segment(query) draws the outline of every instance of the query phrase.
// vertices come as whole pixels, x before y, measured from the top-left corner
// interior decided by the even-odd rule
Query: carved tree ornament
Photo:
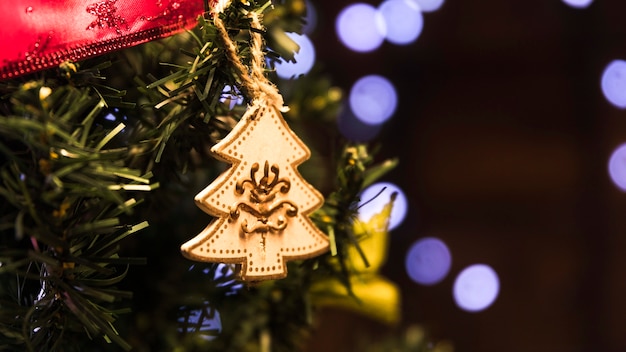
[[[286,261],[314,257],[328,250],[329,244],[327,237],[313,224],[308,215],[322,205],[323,197],[301,177],[296,167],[311,156],[309,150],[288,126],[276,107],[259,105],[252,107],[230,133],[211,149],[217,158],[233,165],[195,197],[196,204],[207,213],[216,217],[201,233],[181,247],[183,254],[192,260],[242,264],[241,279],[252,281],[281,278],[287,276]]]
[[[283,100],[277,89],[264,75],[265,56],[262,50],[262,36],[258,33],[263,29],[258,12],[249,12],[251,26],[259,30],[250,32],[251,67],[247,67],[242,62],[220,16],[213,14],[214,23],[226,48],[226,54],[238,72],[242,87],[252,99],[247,111],[231,132],[211,149],[217,158],[232,166],[195,197],[196,205],[215,218],[201,233],[180,247],[183,255],[193,260],[241,264],[240,278],[253,281],[282,278],[287,275],[286,261],[313,257],[329,250],[329,240],[310,220],[309,215],[323,204],[323,196],[302,178],[296,167],[310,157],[310,151],[289,127],[282,116]],[[222,7],[214,7],[218,13]]]

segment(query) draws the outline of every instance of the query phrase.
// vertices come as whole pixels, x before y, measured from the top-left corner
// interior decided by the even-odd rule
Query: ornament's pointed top
[[[278,91],[275,85],[271,84],[259,88],[259,93],[257,97],[252,101],[251,106],[255,108],[268,106],[275,107],[279,111],[283,113],[287,112],[290,110],[288,106],[284,105],[284,101],[282,95]]]

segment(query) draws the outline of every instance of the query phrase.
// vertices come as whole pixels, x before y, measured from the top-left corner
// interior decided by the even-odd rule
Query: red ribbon
[[[78,61],[167,36],[191,28],[197,23],[196,19],[204,10],[203,0],[0,0],[0,22],[4,29],[0,37],[0,79],[10,78],[39,70],[57,66],[67,60]]]

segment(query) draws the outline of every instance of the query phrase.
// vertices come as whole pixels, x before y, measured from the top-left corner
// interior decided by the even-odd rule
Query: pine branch
[[[10,96],[10,113],[0,118],[0,142],[2,153],[0,168],[0,193],[5,201],[2,209],[0,251],[0,280],[7,289],[0,292],[0,310],[14,313],[0,315],[0,331],[8,345],[22,346],[30,350],[52,350],[69,342],[71,336],[85,330],[93,337],[100,335],[126,349],[131,348],[117,333],[112,325],[117,316],[112,309],[119,301],[130,298],[130,293],[116,290],[115,286],[126,276],[128,266],[141,261],[119,257],[116,242],[144,227],[122,225],[124,217],[130,215],[137,203],[128,191],[150,190],[156,187],[142,170],[129,168],[124,163],[137,151],[131,148],[115,146],[113,141],[125,127],[121,124],[111,129],[103,128],[103,110],[107,103],[98,92],[91,88],[78,88],[68,85],[50,86],[34,81],[23,85]],[[74,323],[68,315],[78,320]]]

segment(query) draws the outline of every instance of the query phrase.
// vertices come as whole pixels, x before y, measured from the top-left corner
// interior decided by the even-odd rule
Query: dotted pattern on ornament
[[[183,254],[193,260],[241,264],[241,279],[253,281],[282,278],[287,275],[286,261],[311,258],[327,251],[329,246],[328,238],[313,224],[308,215],[322,205],[324,197],[301,177],[296,167],[311,156],[309,150],[288,126],[277,108],[259,103],[253,105],[231,132],[211,149],[218,159],[231,163],[231,167],[195,197],[197,205],[207,213],[217,217],[204,231],[181,247]]]

